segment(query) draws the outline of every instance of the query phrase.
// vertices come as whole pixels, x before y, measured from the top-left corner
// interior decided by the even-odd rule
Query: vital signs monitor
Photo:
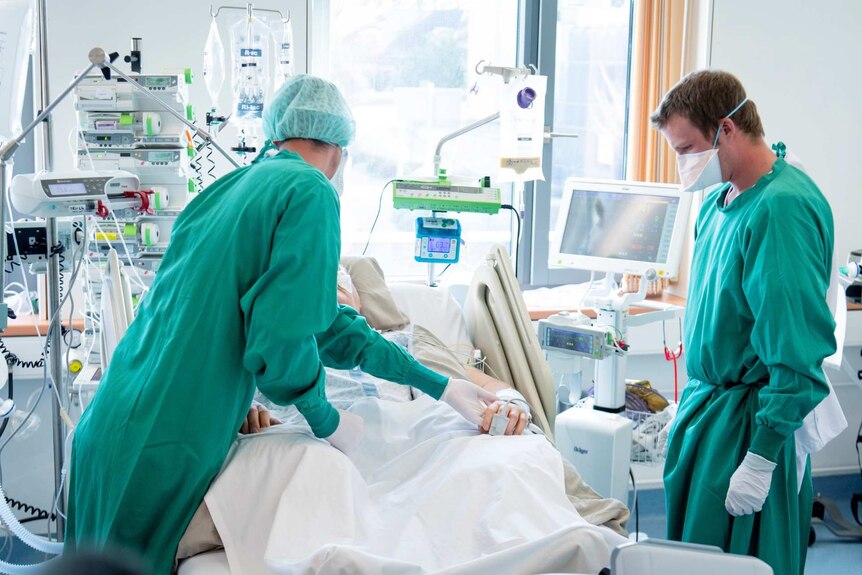
[[[564,193],[557,226],[556,251],[551,258],[551,265],[608,273],[623,273],[641,275],[649,268],[655,269],[659,277],[674,278],[678,275],[679,263],[687,229],[691,195],[681,191],[677,184],[663,184],[570,178],[565,181]]]

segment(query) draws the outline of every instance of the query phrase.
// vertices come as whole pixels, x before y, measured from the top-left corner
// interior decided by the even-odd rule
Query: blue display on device
[[[455,263],[460,259],[461,227],[459,220],[451,218],[419,217],[416,221],[416,237],[414,257],[416,261],[430,263]]]

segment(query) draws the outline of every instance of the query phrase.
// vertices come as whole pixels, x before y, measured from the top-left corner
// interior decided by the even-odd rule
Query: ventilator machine
[[[539,322],[539,340],[554,373],[562,376],[558,394],[561,405],[578,404],[582,391],[581,359],[594,360],[594,398],[590,407],[576,406],[559,413],[555,422],[555,439],[560,452],[581,471],[585,481],[605,497],[626,500],[632,445],[632,421],[626,417],[626,358],[629,350],[627,327],[680,317],[683,308],[645,300],[649,280],[677,277],[691,200],[676,185],[588,180],[571,178],[566,181],[556,241],[557,252],[552,259],[557,265],[605,273],[605,278],[594,288],[592,283],[582,302],[596,311],[593,320],[579,313],[560,313]],[[640,277],[639,292],[623,294],[614,279],[618,272]],[[647,309],[645,314],[629,315],[633,305]]]

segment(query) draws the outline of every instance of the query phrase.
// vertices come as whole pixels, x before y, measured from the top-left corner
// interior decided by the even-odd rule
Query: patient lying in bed
[[[426,573],[444,570],[453,573],[565,571],[574,569],[595,572],[605,563],[612,547],[622,542],[628,511],[622,503],[602,499],[590,489],[543,436],[496,438],[476,434],[488,431],[490,420],[503,403],[489,406],[480,431],[447,406],[417,391],[355,370],[327,370],[326,395],[335,407],[351,410],[362,417],[366,426],[362,444],[349,458],[315,438],[296,409],[276,406],[259,395],[243,430],[263,432],[239,441],[181,544],[181,557],[204,549],[192,540],[204,531],[210,547],[223,543],[233,573],[382,572]],[[407,330],[388,333],[386,337],[420,359],[430,348],[439,351],[446,347],[419,325]],[[519,435],[528,425],[525,411],[512,403],[507,434]],[[467,371],[474,382],[495,393],[510,386],[477,370]],[[361,310],[358,294],[340,288],[339,302]]]
[[[365,397],[371,397],[394,401],[410,401],[424,394],[417,389],[393,383],[363,372],[359,369],[341,370],[326,368],[326,397],[334,407],[340,409],[349,409],[353,403]],[[499,401],[487,406],[480,429],[486,433],[490,432],[494,415],[501,411],[506,413],[509,421],[504,428],[500,425],[501,435],[521,435],[530,423],[529,407],[525,400],[507,384],[474,368],[463,365],[466,376],[474,383],[502,397]],[[258,392],[246,420],[241,429],[240,433],[255,433],[272,425],[288,422],[302,424],[303,418],[295,407],[277,405]],[[447,347],[432,334],[419,326],[410,326],[407,330],[384,332],[384,337],[395,345],[400,345],[413,355],[414,343],[414,329],[420,341],[418,345],[425,348],[432,347],[445,352]],[[345,268],[340,267],[339,271],[337,300],[339,304],[351,306],[361,313],[362,301]],[[461,373],[448,375],[464,377]]]

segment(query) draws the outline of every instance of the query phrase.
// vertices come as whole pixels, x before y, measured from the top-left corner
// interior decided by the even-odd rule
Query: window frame
[[[543,287],[585,282],[589,280],[590,271],[554,268],[548,264],[551,248],[549,238],[550,232],[556,223],[551,221],[551,192],[554,139],[544,147],[542,162],[545,169],[545,180],[533,182],[525,187],[525,210],[523,226],[525,230],[519,248],[518,278],[523,288]],[[525,27],[524,42],[521,47],[525,63],[536,65],[540,72],[548,76],[545,110],[546,129],[554,126],[554,117],[557,21],[559,5],[557,0],[525,0]],[[631,87],[631,62],[634,19],[634,0],[628,0],[630,13],[629,24],[629,35],[623,149],[623,157],[626,157],[628,145],[629,105],[629,95]],[[625,163],[622,171],[625,178]]]

